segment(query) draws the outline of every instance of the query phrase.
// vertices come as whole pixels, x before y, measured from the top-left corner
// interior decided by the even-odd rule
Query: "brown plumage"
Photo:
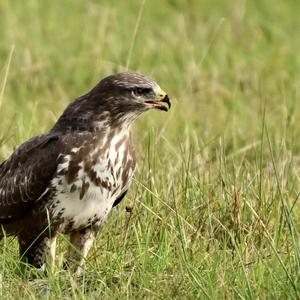
[[[78,260],[80,256],[78,272],[79,272],[93,240],[112,207],[118,204],[126,194],[136,167],[136,161],[130,137],[130,131],[132,123],[141,113],[153,108],[167,111],[170,106],[169,98],[152,79],[144,75],[130,72],[126,72],[109,76],[100,81],[91,91],[77,99],[69,105],[52,129],[46,134],[34,137],[23,144],[5,161],[0,166],[0,223],[3,233],[17,236],[19,242],[21,258],[36,267],[43,268],[48,253],[54,263],[56,237],[58,232],[69,234],[72,244],[83,252],[81,256],[75,251],[70,251],[70,258]]]

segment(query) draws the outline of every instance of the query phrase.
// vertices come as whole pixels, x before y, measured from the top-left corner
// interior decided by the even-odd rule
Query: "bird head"
[[[80,97],[68,106],[52,130],[97,130],[109,125],[114,127],[119,126],[125,123],[129,125],[142,113],[152,108],[164,111],[168,111],[171,107],[171,103],[168,96],[153,79],[145,75],[132,72],[124,72],[111,75],[103,79],[88,93]]]
[[[132,72],[122,72],[107,77],[100,81],[100,82],[93,90],[99,91],[102,96],[100,100],[106,105],[111,104],[112,110],[120,110],[124,112],[135,112],[138,114],[153,108],[165,111],[169,110],[172,105],[168,96],[153,79],[145,75]]]

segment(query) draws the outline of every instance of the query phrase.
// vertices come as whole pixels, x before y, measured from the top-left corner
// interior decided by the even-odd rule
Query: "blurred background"
[[[0,0],[1,30],[0,52],[2,92],[1,97],[2,135],[32,135],[48,129],[69,102],[89,89],[105,75],[128,69],[152,75],[169,93],[175,104],[172,115],[152,114],[147,116],[147,125],[163,124],[168,118],[168,136],[173,130],[177,135],[184,133],[187,127],[197,129],[200,139],[210,139],[228,132],[246,143],[253,141],[260,127],[262,112],[265,106],[269,117],[270,126],[282,125],[287,115],[296,116],[297,90],[299,83],[299,23],[297,16],[300,2],[291,0],[282,2],[269,0],[257,1],[197,1],[190,0],[148,1],[132,0],[128,2],[112,1],[26,1],[16,1]],[[11,125],[19,122],[19,129]],[[23,128],[25,132],[17,132]]]
[[[49,130],[68,103],[91,88],[104,76],[127,69],[151,75],[169,95],[174,103],[169,113],[155,111],[145,115],[135,124],[134,137],[140,162],[140,168],[127,201],[109,220],[98,245],[103,251],[100,258],[96,255],[90,262],[95,268],[90,280],[96,286],[108,284],[96,280],[99,269],[109,269],[112,277],[119,273],[119,283],[111,287],[112,295],[132,297],[177,297],[238,298],[299,297],[299,233],[300,109],[299,95],[300,63],[300,0],[252,0],[188,0],[74,1],[0,0],[0,159],[4,160],[18,144],[33,136]],[[125,204],[135,208],[130,217],[124,212]],[[107,254],[123,253],[113,263]],[[55,289],[55,295],[64,295],[65,289]],[[8,246],[8,252],[17,257],[12,246]],[[19,281],[18,295],[24,295]],[[13,263],[6,257],[9,269]],[[103,296],[111,295],[104,288]],[[112,241],[112,231],[117,239]]]

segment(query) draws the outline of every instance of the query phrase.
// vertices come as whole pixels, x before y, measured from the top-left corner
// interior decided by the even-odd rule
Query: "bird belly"
[[[94,185],[90,185],[90,187],[82,198],[80,196],[80,190],[73,191],[72,193],[68,192],[64,193],[57,193],[51,211],[52,219],[61,219],[65,225],[64,227],[72,230],[88,226],[96,223],[100,223],[100,224],[106,220],[107,216],[110,211],[115,200],[115,197],[111,195],[110,191]]]
[[[99,180],[96,185],[87,174],[79,174],[80,176],[73,183],[69,184],[64,176],[58,177],[52,182],[53,185],[54,195],[53,199],[48,207],[52,221],[65,224],[61,228],[65,231],[69,231],[89,226],[95,224],[100,225],[105,221],[117,198],[128,188],[131,178],[125,182],[121,182],[120,178],[122,174],[118,176],[112,175],[109,176],[109,172],[103,172],[101,177],[97,177]]]
[[[120,144],[116,149],[115,142],[100,157],[95,149],[90,156],[93,160],[87,161],[84,159],[76,163],[76,171],[75,175],[71,176],[73,163],[79,151],[75,151],[70,155],[66,155],[57,170],[57,175],[51,182],[54,196],[52,201],[48,208],[52,220],[63,220],[67,227],[74,229],[97,223],[102,223],[107,217],[116,199],[128,188],[134,172],[135,166],[131,154],[126,151],[125,144]]]

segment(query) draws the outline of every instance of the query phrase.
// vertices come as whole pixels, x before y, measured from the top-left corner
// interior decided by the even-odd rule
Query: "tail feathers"
[[[0,241],[4,238],[2,237],[14,235],[17,233],[15,223],[12,219],[5,219],[7,220],[0,219]]]
[[[10,216],[6,217],[0,216],[0,229],[2,225],[5,225],[13,222],[15,220]]]
[[[2,240],[5,235],[5,231],[3,226],[2,225],[1,223],[0,225],[0,242]]]

